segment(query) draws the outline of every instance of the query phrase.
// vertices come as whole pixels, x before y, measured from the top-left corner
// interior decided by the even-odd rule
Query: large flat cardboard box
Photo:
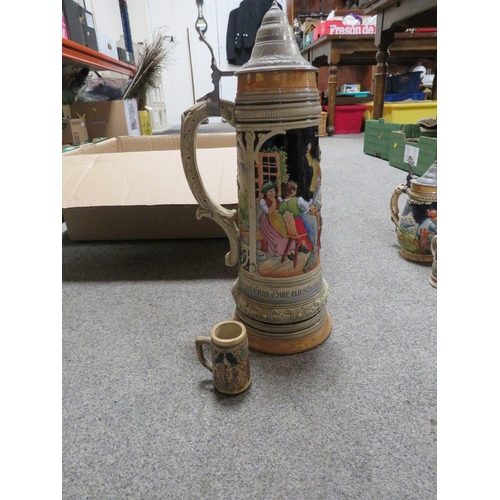
[[[98,101],[96,102],[75,102],[70,105],[72,118],[77,118],[82,117],[85,121],[90,142],[100,138],[113,138],[123,136],[140,136],[140,123],[136,99],[126,99],[124,100]]]
[[[225,238],[226,234],[218,224],[208,218],[196,219],[198,206],[185,177],[181,159],[179,135],[160,135],[162,136],[119,137],[85,146],[62,154],[62,212],[69,238],[73,241],[215,238]],[[235,133],[199,134],[197,140],[197,161],[203,182],[210,197],[225,208],[236,209],[238,201],[237,186],[237,158]]]

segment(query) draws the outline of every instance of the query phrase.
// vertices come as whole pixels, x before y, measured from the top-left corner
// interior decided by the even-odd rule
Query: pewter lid
[[[256,39],[252,52],[250,60],[234,73],[236,75],[243,73],[279,70],[300,70],[319,71],[313,66],[308,61],[301,56],[299,47],[296,41],[294,31],[290,25],[284,12],[280,9],[274,0],[272,6],[264,16],[260,27],[257,32]]]
[[[437,187],[437,161],[436,159],[428,169],[422,176],[412,180],[411,182],[412,186],[415,185],[431,187]]]

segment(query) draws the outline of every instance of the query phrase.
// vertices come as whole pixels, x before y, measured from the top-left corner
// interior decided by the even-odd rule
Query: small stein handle
[[[397,227],[398,226],[399,220],[399,210],[398,201],[401,194],[406,191],[406,185],[401,184],[396,187],[390,200],[391,219]]]
[[[430,244],[431,252],[434,258],[437,260],[437,235],[435,235],[432,239]]]
[[[198,358],[201,364],[210,371],[212,372],[212,365],[211,361],[207,360],[204,354],[203,347],[205,345],[211,346],[211,341],[210,337],[197,336],[195,340],[196,349]]]
[[[199,172],[196,156],[196,139],[199,125],[208,117],[208,102],[205,100],[190,108],[182,114],[181,135],[181,156],[186,179],[195,198],[200,206],[197,211],[196,216],[198,220],[202,217],[210,218],[219,224],[224,230],[230,242],[230,249],[225,258],[226,265],[233,266],[239,262],[239,232],[237,224],[237,210],[229,210],[216,203],[207,193]],[[219,100],[221,116],[231,125],[235,127],[234,108],[234,103],[223,100]]]

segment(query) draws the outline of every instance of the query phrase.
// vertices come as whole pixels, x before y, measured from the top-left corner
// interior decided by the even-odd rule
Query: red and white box
[[[328,34],[335,35],[371,35],[376,33],[376,25],[357,25],[353,26],[343,25],[341,26],[331,25]]]
[[[372,35],[376,33],[376,16],[370,17],[365,15],[361,24],[352,25],[347,23],[344,19],[326,20],[319,23],[314,30],[313,41],[315,41],[323,36],[330,35]]]

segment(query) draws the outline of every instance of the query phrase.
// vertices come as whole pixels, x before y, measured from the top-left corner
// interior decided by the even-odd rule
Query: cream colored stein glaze
[[[424,174],[418,178],[411,179],[407,185],[398,185],[393,193],[390,201],[391,219],[396,226],[396,231],[401,255],[410,260],[420,262],[429,263],[433,261],[431,246],[432,239],[437,235],[437,162],[434,162]],[[405,206],[400,216],[398,202],[399,198],[402,193],[408,194],[408,198]]]
[[[251,384],[249,348],[245,325],[236,321],[227,321],[218,324],[212,329],[210,337],[198,336],[195,341],[197,355],[201,364],[213,374],[213,382],[215,389],[221,393],[235,395],[244,392]],[[211,353],[210,361],[205,356],[203,346],[209,346]]]
[[[437,288],[437,236],[438,235],[434,236],[431,242],[431,252],[433,256],[433,260],[432,264],[430,277],[429,279],[430,283],[433,287]]]
[[[318,127],[321,109],[316,81],[317,70],[301,57],[292,28],[275,2],[263,19],[250,60],[236,72],[238,83],[235,103],[222,100],[218,102],[220,115],[236,128],[237,142],[237,162],[238,210],[228,210],[215,203],[206,192],[198,171],[195,146],[198,127],[209,115],[210,100],[201,102],[184,112],[181,129],[181,153],[185,174],[194,196],[199,204],[198,217],[210,217],[224,228],[230,242],[230,250],[226,257],[227,266],[238,265],[238,278],[232,290],[236,306],[234,318],[245,324],[251,348],[265,353],[290,354],[308,350],[323,342],[330,335],[331,319],[325,307],[328,295],[328,286],[323,278],[320,258],[322,225],[321,208],[321,171]]]

